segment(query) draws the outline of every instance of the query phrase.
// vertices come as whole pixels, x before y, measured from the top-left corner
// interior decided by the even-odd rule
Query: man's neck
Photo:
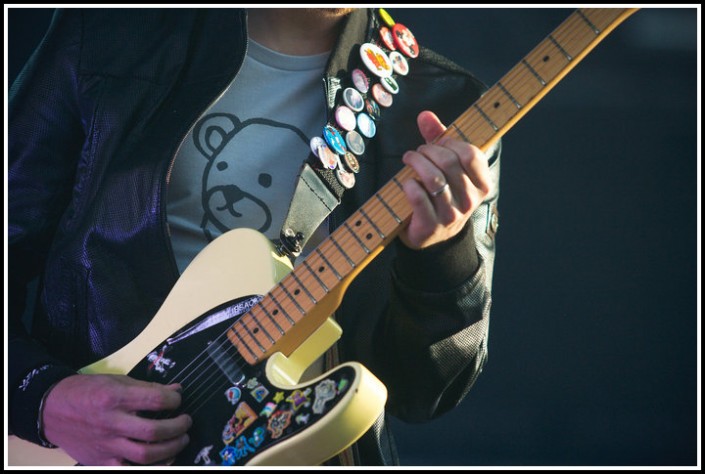
[[[295,55],[313,55],[328,52],[332,49],[339,34],[346,16],[352,9],[345,8],[323,9],[299,8],[268,9],[249,9],[248,18],[249,35],[253,40],[266,47],[284,54]]]

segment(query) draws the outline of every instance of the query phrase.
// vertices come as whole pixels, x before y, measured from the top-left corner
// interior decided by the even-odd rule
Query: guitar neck
[[[228,336],[244,358],[251,363],[256,363],[278,350],[287,354],[296,347],[336,309],[345,290],[352,280],[400,231],[411,215],[411,208],[404,195],[401,183],[416,176],[410,167],[405,167],[340,226],[288,275],[255,307],[231,327]],[[602,40],[637,9],[595,8],[576,10],[498,82],[447,128],[440,138],[448,136],[466,141],[487,152],[495,143]]]
[[[583,8],[575,11],[452,124],[448,128],[442,136],[450,136],[465,140],[486,151],[496,142],[521,118],[536,104],[599,43],[616,27],[639,9],[633,8],[622,9],[614,8]]]

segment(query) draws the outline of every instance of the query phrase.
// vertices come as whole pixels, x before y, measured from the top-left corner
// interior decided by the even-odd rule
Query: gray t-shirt
[[[197,121],[178,151],[170,178],[167,211],[172,244],[179,269],[181,273],[200,250],[211,241],[229,229],[247,227],[257,230],[273,240],[277,240],[291,200],[300,168],[310,151],[310,138],[321,135],[326,118],[322,76],[328,53],[311,56],[289,56],[270,50],[250,40],[246,57],[242,69],[228,88]],[[326,222],[308,242],[308,250],[316,245],[327,232]]]

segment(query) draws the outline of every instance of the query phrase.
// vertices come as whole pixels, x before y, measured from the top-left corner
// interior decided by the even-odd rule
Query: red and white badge
[[[377,46],[371,43],[365,43],[361,45],[360,50],[361,59],[370,72],[379,77],[388,77],[392,75],[393,71],[392,62],[384,51]]]
[[[394,51],[396,48],[391,30],[385,26],[382,26],[379,31],[380,38],[382,42],[388,49]]]
[[[416,58],[419,53],[419,46],[414,36],[407,27],[400,23],[396,23],[392,28],[392,32],[397,48],[407,56],[411,58]]]

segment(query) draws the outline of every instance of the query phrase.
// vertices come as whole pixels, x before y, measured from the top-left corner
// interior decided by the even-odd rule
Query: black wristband
[[[9,412],[9,424],[11,432],[18,437],[45,447],[54,447],[45,440],[41,431],[41,422],[40,413],[45,396],[54,385],[63,379],[77,373],[74,369],[64,366],[45,364],[29,372],[17,387],[9,387],[11,396]]]

